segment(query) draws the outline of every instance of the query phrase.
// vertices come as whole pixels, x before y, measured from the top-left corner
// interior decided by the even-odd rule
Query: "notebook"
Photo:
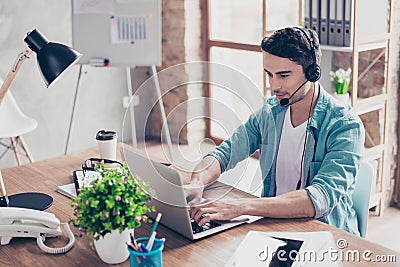
[[[92,180],[101,176],[99,172],[93,171],[86,171],[86,176],[84,180],[83,170],[78,170],[73,172],[73,183],[68,184],[59,186],[57,186],[57,192],[58,192],[70,198],[73,198],[77,196],[77,190],[83,186],[89,186]]]

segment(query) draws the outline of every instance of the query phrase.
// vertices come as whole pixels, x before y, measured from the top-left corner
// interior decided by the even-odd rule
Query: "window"
[[[217,144],[230,135],[232,130],[247,120],[248,116],[254,111],[245,102],[249,99],[261,107],[267,93],[265,88],[265,75],[263,69],[263,60],[260,45],[262,38],[275,29],[290,25],[297,25],[300,20],[300,12],[293,14],[293,6],[300,6],[302,0],[250,0],[246,1],[238,0],[220,0],[216,1],[206,0],[206,17],[208,61],[217,63],[236,70],[238,75],[232,75],[229,88],[225,88],[212,84],[208,86],[207,96],[213,100],[208,102],[210,118],[206,124],[206,135],[214,140]],[[241,84],[236,76],[243,76],[249,78],[249,83]],[[210,69],[210,77],[220,74]],[[227,111],[233,111],[234,114],[228,116]],[[250,89],[239,87],[254,87]]]

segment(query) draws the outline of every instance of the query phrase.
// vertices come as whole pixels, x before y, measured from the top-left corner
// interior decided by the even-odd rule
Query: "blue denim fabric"
[[[364,128],[360,119],[351,109],[337,105],[331,95],[320,86],[319,96],[307,129],[308,134],[304,158],[303,170],[305,179],[305,187],[311,199],[316,211],[315,218],[326,223],[355,234],[359,235],[356,214],[352,206],[351,196],[354,190],[355,179],[364,151]],[[275,196],[276,188],[276,162],[283,122],[287,107],[280,106],[276,97],[271,97],[266,102],[263,107],[249,117],[247,121],[236,130],[230,138],[226,140],[208,155],[212,155],[219,161],[222,173],[236,166],[236,164],[252,154],[258,149],[260,153],[260,164],[263,180],[263,197],[270,197]]]

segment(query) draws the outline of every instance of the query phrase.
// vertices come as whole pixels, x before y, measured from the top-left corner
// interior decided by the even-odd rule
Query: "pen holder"
[[[151,251],[145,252],[140,252],[133,250],[129,248],[128,249],[130,253],[130,265],[131,267],[138,266],[142,267],[149,266],[162,266],[162,253],[164,246],[164,242],[157,238],[155,238],[153,246]],[[136,239],[137,242],[142,244],[146,246],[149,239],[148,237],[143,237],[145,238],[140,238]]]

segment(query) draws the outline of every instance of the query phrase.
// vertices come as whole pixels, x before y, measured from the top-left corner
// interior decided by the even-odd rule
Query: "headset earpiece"
[[[308,66],[305,72],[305,76],[307,80],[311,82],[315,82],[319,80],[321,76],[321,71],[320,66],[316,64],[311,64],[313,65]]]

